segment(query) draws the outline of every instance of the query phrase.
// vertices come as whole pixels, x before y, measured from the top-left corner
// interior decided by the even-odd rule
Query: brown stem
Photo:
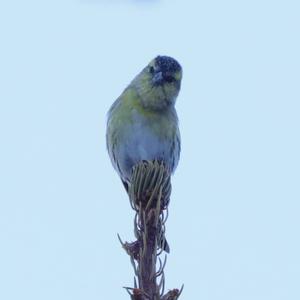
[[[156,271],[157,249],[157,241],[158,237],[157,232],[158,218],[156,209],[151,209],[148,211],[144,211],[142,208],[143,224],[143,230],[142,234],[143,240],[142,246],[140,250],[140,256],[138,262],[138,279],[140,288],[143,290],[150,300],[154,300],[159,299],[159,292],[158,287],[156,281]]]
[[[169,247],[164,236],[166,216],[164,212],[168,207],[171,190],[170,174],[163,164],[156,161],[152,162],[146,161],[134,167],[131,180],[128,191],[129,196],[132,208],[135,210],[136,214],[134,221],[134,230],[137,241],[130,243],[120,241],[123,247],[130,257],[134,268],[138,283],[134,282],[134,288],[125,288],[130,295],[132,300],[176,300],[182,292],[175,289],[164,295],[165,276],[163,272],[166,260],[163,263],[159,257],[159,267],[156,271],[157,260],[163,249],[169,253]],[[157,277],[160,277],[160,283],[157,284]]]

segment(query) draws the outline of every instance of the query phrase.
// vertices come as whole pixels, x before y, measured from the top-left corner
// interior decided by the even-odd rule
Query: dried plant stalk
[[[135,272],[134,284],[134,288],[125,287],[130,295],[132,300],[177,300],[183,290],[174,289],[164,294],[165,281],[164,270],[166,262],[166,256],[163,262],[159,256],[163,250],[169,253],[169,247],[166,241],[165,234],[165,224],[168,214],[168,205],[170,200],[171,188],[170,174],[164,164],[157,161],[144,161],[133,168],[131,183],[129,186],[128,192],[131,205],[136,213],[134,220],[134,231],[137,241],[130,243],[120,241],[127,254],[129,255]],[[159,262],[159,266],[157,270],[157,262]]]

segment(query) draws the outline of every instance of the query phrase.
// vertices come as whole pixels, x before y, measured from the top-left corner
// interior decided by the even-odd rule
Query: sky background
[[[128,257],[118,244],[117,233],[125,240],[133,240],[133,214],[122,185],[109,160],[105,147],[106,113],[112,103],[136,74],[157,54],[173,56],[181,63],[184,73],[181,91],[177,103],[182,139],[182,153],[179,166],[174,177],[169,219],[167,223],[167,236],[171,249],[166,269],[166,289],[185,286],[181,299],[226,300],[300,300],[300,242],[299,238],[300,220],[300,144],[299,140],[300,88],[300,6],[299,1],[256,0],[248,1],[150,0],[146,1],[56,0],[0,1],[0,245],[0,300],[64,300],[129,299],[122,286],[133,286],[133,272]]]

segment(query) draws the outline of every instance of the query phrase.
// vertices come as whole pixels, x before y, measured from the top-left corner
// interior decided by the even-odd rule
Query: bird
[[[176,100],[180,90],[182,77],[182,68],[178,61],[169,56],[163,56],[159,55],[150,61],[150,63],[136,76],[115,101],[110,108],[107,115],[106,142],[108,153],[113,166],[119,175],[127,192],[131,181],[131,176],[133,167],[143,161],[151,161],[155,160],[163,163],[170,173],[173,174],[178,164],[180,156],[181,144],[180,133],[178,125],[178,119],[175,107]]]
[[[127,192],[131,183],[131,177],[134,166],[144,161],[157,161],[163,164],[170,174],[174,173],[179,161],[180,156],[181,144],[180,133],[178,125],[178,119],[175,107],[176,100],[180,90],[182,77],[182,66],[172,57],[159,55],[150,61],[150,63],[136,76],[115,101],[109,109],[107,117],[106,142],[108,152],[113,166],[119,175]],[[159,247],[168,253],[170,249],[166,239],[163,235],[159,242]]]

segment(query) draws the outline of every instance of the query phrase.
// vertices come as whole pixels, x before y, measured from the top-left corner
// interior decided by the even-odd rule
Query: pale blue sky
[[[105,148],[105,127],[106,113],[111,104],[136,74],[157,54],[174,56],[183,66],[184,78],[177,104],[182,136],[182,154],[179,166],[173,180],[173,190],[167,227],[167,236],[171,249],[166,270],[167,289],[186,285],[181,299],[226,300],[300,300],[300,243],[299,239],[300,219],[300,161],[299,157],[300,71],[300,1],[223,1],[173,0],[157,1],[43,0],[14,1],[0,2],[0,155],[0,300],[64,300],[129,299],[122,286],[132,286],[133,272],[128,258],[119,245],[116,236],[118,231],[124,240],[132,240],[132,212],[121,183],[110,164]]]

